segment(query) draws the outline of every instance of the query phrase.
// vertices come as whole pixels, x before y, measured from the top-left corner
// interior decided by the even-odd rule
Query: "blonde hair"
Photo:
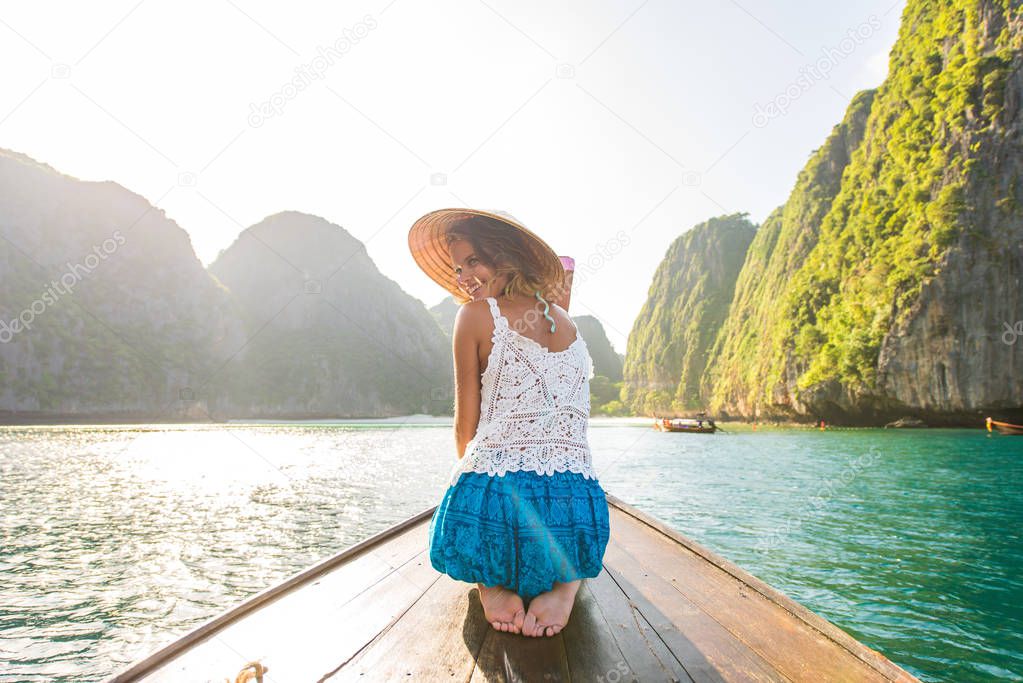
[[[520,295],[532,298],[537,291],[544,297],[557,298],[564,286],[562,274],[543,265],[526,238],[514,228],[503,222],[486,216],[470,216],[452,223],[445,233],[445,243],[449,250],[452,243],[459,240],[467,241],[482,263],[493,270],[497,276],[508,275],[508,281],[502,293],[506,297]],[[472,301],[471,297],[460,292],[452,296],[460,305]]]

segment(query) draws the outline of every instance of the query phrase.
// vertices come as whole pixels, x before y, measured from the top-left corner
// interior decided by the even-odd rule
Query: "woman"
[[[598,576],[609,537],[609,516],[606,498],[593,470],[587,432],[590,405],[589,382],[594,373],[586,345],[566,311],[544,297],[555,299],[565,292],[565,273],[559,257],[546,243],[508,214],[465,209],[447,209],[429,213],[416,221],[409,233],[409,247],[418,265],[462,305],[456,317],[453,338],[455,378],[455,438],[458,457],[448,488],[429,525],[431,565],[456,579],[477,583],[485,616],[495,629],[531,636],[554,636],[567,624],[581,579]]]

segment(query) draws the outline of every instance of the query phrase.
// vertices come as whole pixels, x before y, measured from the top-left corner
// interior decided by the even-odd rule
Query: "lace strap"
[[[486,297],[495,325],[495,329],[501,326],[502,321],[506,326],[507,322],[502,316],[498,307],[495,297]]]

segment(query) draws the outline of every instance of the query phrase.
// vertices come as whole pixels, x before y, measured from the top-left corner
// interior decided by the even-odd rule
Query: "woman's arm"
[[[475,435],[479,422],[481,407],[481,375],[479,367],[479,344],[473,332],[479,329],[480,319],[480,307],[466,304],[461,306],[456,316],[453,334],[453,349],[455,392],[454,426],[456,449],[459,459],[463,457],[467,444]]]

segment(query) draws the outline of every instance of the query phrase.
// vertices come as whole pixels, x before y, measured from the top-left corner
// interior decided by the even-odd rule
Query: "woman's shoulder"
[[[456,314],[455,320],[456,326],[462,321],[464,323],[477,323],[486,318],[491,318],[489,303],[485,298],[480,300],[471,301],[461,305]]]
[[[562,316],[567,319],[571,320],[570,314],[562,307],[559,304],[551,302],[550,305],[550,311],[556,311]]]
[[[493,317],[490,311],[489,302],[485,299],[463,303],[456,313],[454,326],[455,334],[467,334],[474,337],[481,337],[483,332],[489,329]]]
[[[571,315],[562,307],[558,304],[554,303],[550,303],[550,309],[552,316],[557,319],[566,320],[575,328],[575,323]]]

